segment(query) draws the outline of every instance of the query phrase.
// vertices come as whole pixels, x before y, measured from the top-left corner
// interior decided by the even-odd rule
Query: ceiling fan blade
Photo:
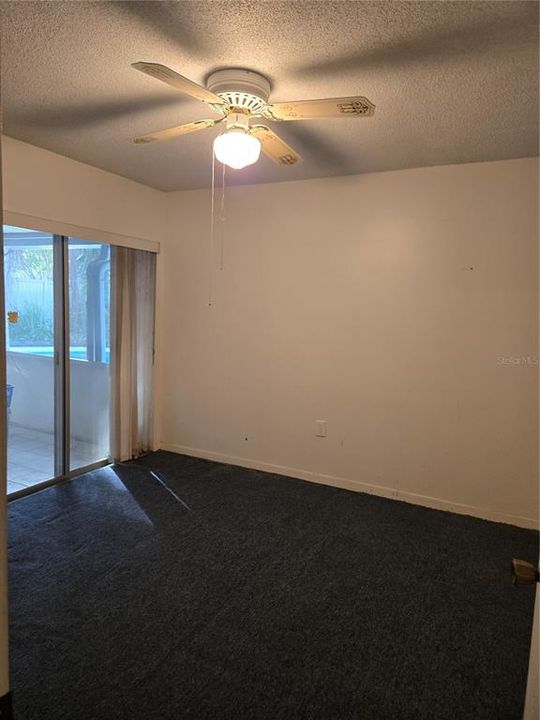
[[[269,128],[263,125],[253,125],[250,130],[250,134],[256,137],[261,143],[261,148],[264,154],[274,161],[277,165],[285,165],[290,166],[302,161],[303,159],[299,154],[275,133]]]
[[[137,137],[132,140],[136,144],[145,144],[157,141],[167,140],[207,128],[211,127],[222,121],[224,118],[215,119],[201,120],[169,128],[146,135]]]
[[[277,103],[266,106],[262,112],[263,116],[269,119],[281,121],[300,120],[324,118],[332,118],[370,116],[374,115],[375,107],[367,98],[360,96],[353,96],[311,100],[306,100]]]
[[[132,63],[132,67],[173,87],[186,94],[210,105],[228,105],[225,101],[217,95],[200,85],[184,77],[162,64],[145,62],[140,62]]]

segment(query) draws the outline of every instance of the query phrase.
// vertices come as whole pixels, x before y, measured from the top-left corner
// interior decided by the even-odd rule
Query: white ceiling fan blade
[[[323,118],[340,118],[373,116],[376,107],[366,98],[361,96],[353,96],[311,100],[306,100],[277,103],[269,105],[262,111],[262,115],[269,119],[281,121],[300,120]]]
[[[132,67],[173,87],[186,94],[210,105],[228,105],[225,101],[217,95],[200,85],[184,77],[162,64],[145,62],[137,62],[132,64]]]
[[[263,125],[253,125],[250,130],[250,134],[257,138],[261,143],[262,152],[277,164],[290,166],[302,161],[303,159],[299,154],[275,133],[269,128]]]
[[[157,141],[167,140],[207,128],[211,127],[222,121],[225,118],[201,120],[186,124],[169,128],[146,135],[137,137],[132,140],[136,144],[145,144]]]

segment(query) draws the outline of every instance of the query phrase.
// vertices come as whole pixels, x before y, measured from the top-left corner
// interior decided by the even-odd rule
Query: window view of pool
[[[4,225],[5,247],[5,297],[8,322],[6,326],[6,348],[10,351],[50,357],[54,355],[54,330],[55,298],[53,290],[54,282],[54,255],[52,251],[52,237],[46,234]],[[74,359],[105,363],[109,362],[108,340],[110,331],[110,255],[109,246],[71,238],[68,245],[69,264],[69,333],[70,357]]]
[[[29,355],[52,357],[54,356],[54,349],[50,346],[47,347],[43,346],[10,346],[9,352],[23,353]],[[88,352],[86,347],[70,347],[69,354],[70,359],[88,361]],[[104,354],[102,362],[109,363],[110,361],[110,348],[105,348]]]

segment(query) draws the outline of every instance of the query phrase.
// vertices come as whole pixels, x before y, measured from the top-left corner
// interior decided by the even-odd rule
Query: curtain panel
[[[116,462],[135,458],[152,449],[153,407],[153,374],[156,256],[152,252],[111,245],[111,430],[110,447],[112,460]]]

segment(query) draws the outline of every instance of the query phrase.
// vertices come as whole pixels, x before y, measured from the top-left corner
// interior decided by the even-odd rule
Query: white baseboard
[[[509,524],[530,529],[540,530],[539,519],[520,516],[453,502],[446,500],[353,480],[341,477],[318,473],[297,468],[283,466],[261,461],[237,456],[233,456],[207,450],[169,443],[161,443],[160,448],[167,451],[238,466],[287,476],[307,481],[375,495],[435,509],[476,517],[482,519]]]

